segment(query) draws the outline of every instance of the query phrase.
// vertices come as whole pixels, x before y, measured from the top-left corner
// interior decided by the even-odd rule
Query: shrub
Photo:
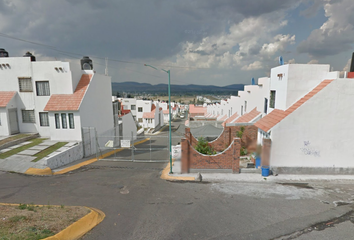
[[[195,147],[196,150],[201,153],[207,155],[211,155],[216,154],[216,151],[211,148],[205,138],[201,137],[199,137],[198,140],[198,142],[196,146]]]
[[[242,156],[247,155],[247,149],[243,147],[242,147],[240,151],[240,155]]]

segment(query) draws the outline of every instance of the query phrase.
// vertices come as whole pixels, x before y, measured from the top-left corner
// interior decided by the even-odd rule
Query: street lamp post
[[[172,174],[173,173],[172,168],[172,148],[171,131],[171,102],[170,85],[170,70],[168,70],[160,69],[161,70],[167,73],[168,73],[168,87],[169,105],[169,152],[170,170],[170,174]],[[147,64],[144,64],[144,66],[150,67],[156,70],[160,70],[159,69],[155,67]]]

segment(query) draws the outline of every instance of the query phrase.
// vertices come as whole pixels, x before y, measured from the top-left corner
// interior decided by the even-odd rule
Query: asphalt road
[[[100,161],[69,174],[47,177],[38,177],[9,173],[0,173],[0,202],[15,203],[26,203],[64,205],[78,205],[94,207],[106,213],[106,219],[82,239],[214,239],[270,239],[300,230],[305,227],[319,221],[332,210],[336,211],[344,207],[334,207],[332,203],[334,199],[347,199],[350,193],[344,194],[344,190],[338,190],[338,194],[330,188],[326,190],[318,188],[310,189],[272,183],[192,183],[170,182],[159,179],[159,174],[164,165],[163,163],[141,163]],[[260,194],[262,189],[269,189],[270,194]],[[337,185],[334,189],[339,189]]]
[[[105,220],[83,237],[84,240],[147,239],[304,239],[334,239],[329,237],[334,235],[341,239],[350,236],[352,227],[351,215],[335,224],[327,225],[319,232],[313,227],[313,231],[304,231],[315,224],[332,222],[336,218],[351,210],[350,205],[336,206],[335,201],[344,201],[349,202],[354,200],[354,192],[351,182],[311,182],[307,184],[303,184],[264,182],[260,183],[234,182],[199,183],[195,182],[169,182],[159,178],[161,170],[165,167],[165,163],[143,163],[129,162],[100,161],[67,174],[47,177],[31,176],[0,172],[0,202],[13,203],[25,203],[63,205],[76,205],[94,207],[103,211],[106,215]]]

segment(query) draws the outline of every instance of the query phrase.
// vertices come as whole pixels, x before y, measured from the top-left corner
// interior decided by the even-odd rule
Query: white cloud
[[[183,46],[183,51],[177,55],[176,64],[185,66],[202,67],[206,67],[231,68],[237,66],[244,70],[256,70],[266,68],[273,64],[273,57],[280,52],[285,51],[288,45],[295,43],[295,35],[290,35],[274,34],[287,24],[287,20],[283,20],[284,16],[282,13],[263,15],[256,17],[249,17],[238,23],[231,25],[227,32],[217,35],[208,36],[204,38],[199,42],[185,42]]]
[[[243,70],[255,70],[262,69],[263,67],[261,62],[260,61],[256,61],[248,65],[243,66],[242,69]]]
[[[347,51],[352,48],[353,44],[354,34],[354,0],[344,0],[340,1],[336,0],[326,0],[324,5],[325,15],[328,19],[320,28],[315,30],[311,32],[310,36],[304,41],[299,44],[298,49],[299,53],[308,53],[311,57],[315,59],[326,56],[335,55],[341,52]]]

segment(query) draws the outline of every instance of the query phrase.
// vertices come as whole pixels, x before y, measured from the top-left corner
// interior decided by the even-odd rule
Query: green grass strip
[[[59,142],[45,149],[34,155],[35,158],[36,156],[36,159],[32,160],[32,162],[36,162],[52,153],[62,147],[68,143],[69,142]]]
[[[2,140],[0,140],[0,146],[4,144],[18,139],[27,137],[31,135],[32,134],[19,134],[12,136]]]
[[[32,147],[40,144],[45,140],[47,140],[44,138],[37,138],[29,141],[32,143],[27,144],[11,150],[0,154],[0,159],[4,159],[16,154],[23,151],[28,149]]]

